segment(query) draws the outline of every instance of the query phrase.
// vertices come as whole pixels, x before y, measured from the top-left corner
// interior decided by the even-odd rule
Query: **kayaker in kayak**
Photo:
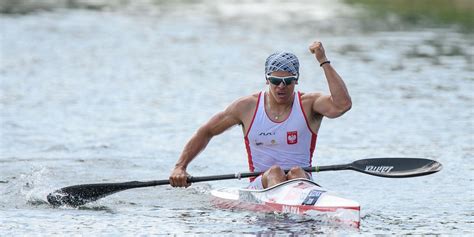
[[[186,170],[189,164],[207,145],[211,138],[223,132],[234,125],[242,125],[250,171],[265,171],[263,175],[251,180],[249,188],[260,189],[269,187],[290,179],[312,177],[301,168],[311,166],[312,158],[315,147],[317,135],[323,117],[336,118],[340,116],[350,109],[352,105],[351,99],[345,84],[325,55],[325,51],[321,42],[315,41],[308,48],[315,57],[325,74],[329,86],[330,94],[326,95],[320,92],[305,93],[294,91],[299,79],[299,60],[294,54],[286,52],[280,52],[272,54],[267,58],[265,65],[265,77],[268,90],[239,98],[231,104],[223,111],[216,114],[207,122],[199,128],[185,146],[169,178],[172,187],[186,187],[190,185],[186,180],[189,175]],[[284,169],[290,169],[289,173],[284,173]]]

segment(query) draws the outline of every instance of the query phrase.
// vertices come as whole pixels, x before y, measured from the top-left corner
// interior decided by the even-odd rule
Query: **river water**
[[[143,4],[102,10],[60,9],[20,15],[0,15],[1,50],[0,85],[1,140],[0,145],[0,234],[7,235],[174,235],[259,236],[403,234],[430,235],[468,235],[474,233],[474,207],[473,164],[474,152],[473,47],[472,34],[459,32],[454,26],[432,28],[402,25],[396,30],[384,30],[378,22],[373,26],[357,17],[361,10],[337,1],[272,2],[268,1],[186,1],[178,3]],[[370,157],[424,157],[437,160],[445,166],[441,172],[428,176],[405,179],[386,179],[348,171],[315,173],[317,182],[344,197],[361,203],[361,229],[333,225],[304,217],[219,210],[209,204],[209,191],[215,188],[246,185],[246,179],[193,184],[189,189],[174,189],[164,186],[123,191],[80,208],[53,208],[46,203],[46,195],[57,188],[84,183],[166,179],[187,140],[203,122],[237,98],[266,88],[262,75],[265,58],[274,51],[287,50],[299,55],[301,65],[301,79],[297,89],[303,91],[328,91],[323,73],[307,49],[312,40],[321,40],[333,65],[344,78],[353,100],[353,108],[341,118],[324,121],[319,134],[313,165],[339,164]],[[206,150],[190,165],[189,172],[195,176],[246,172],[247,164],[241,129],[236,127],[213,139]]]

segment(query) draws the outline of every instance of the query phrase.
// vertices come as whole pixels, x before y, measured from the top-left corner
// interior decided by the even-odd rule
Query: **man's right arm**
[[[199,128],[185,146],[169,178],[171,186],[176,187],[187,187],[190,185],[187,181],[188,174],[186,171],[188,164],[202,151],[203,151],[211,139],[231,127],[242,123],[241,121],[238,101],[236,101],[223,111],[216,114],[207,122]]]

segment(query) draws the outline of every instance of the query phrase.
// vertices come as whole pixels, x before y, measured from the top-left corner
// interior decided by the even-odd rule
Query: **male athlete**
[[[315,147],[317,135],[323,117],[334,118],[339,117],[351,108],[352,103],[347,89],[342,79],[331,65],[326,57],[322,42],[315,42],[310,45],[309,49],[319,63],[325,74],[330,92],[330,96],[319,92],[311,93],[304,93],[295,91],[295,86],[298,82],[299,74],[299,63],[297,58],[294,54],[284,52],[271,54],[267,59],[265,65],[265,74],[268,91],[264,91],[237,99],[223,111],[216,114],[206,123],[199,128],[185,146],[169,178],[172,187],[188,187],[187,179],[189,175],[186,171],[188,165],[207,145],[212,137],[220,134],[234,125],[242,125],[250,171],[264,171],[263,175],[251,180],[249,188],[256,189],[261,189],[273,186],[284,181],[297,178],[312,178],[301,167],[311,167],[312,158]],[[286,173],[282,170],[291,169]]]

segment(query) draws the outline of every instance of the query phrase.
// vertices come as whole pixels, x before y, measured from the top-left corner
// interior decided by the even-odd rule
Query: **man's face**
[[[287,102],[292,99],[293,94],[295,86],[297,83],[297,77],[289,72],[283,71],[275,71],[270,74],[267,78],[267,82],[266,83],[270,85],[270,92],[278,103],[283,103]]]

